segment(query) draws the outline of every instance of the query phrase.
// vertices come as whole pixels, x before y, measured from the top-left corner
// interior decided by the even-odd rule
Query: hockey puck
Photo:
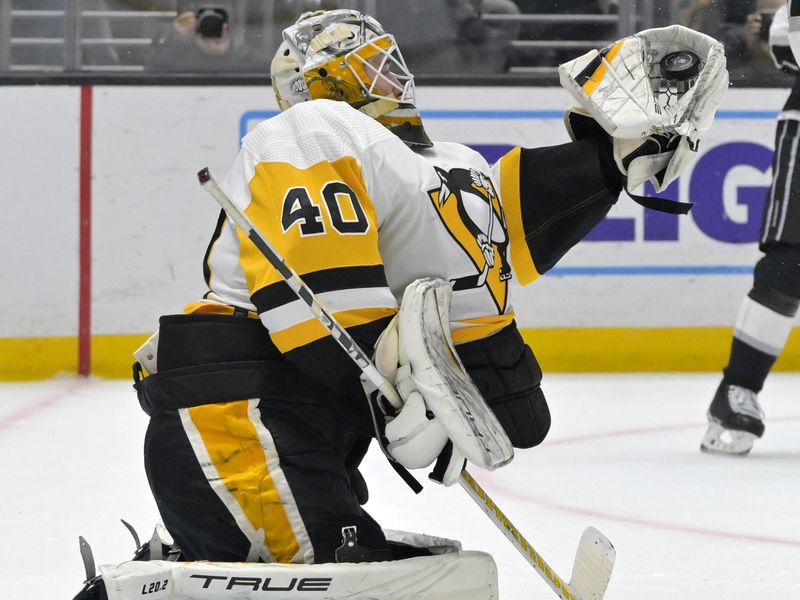
[[[700,68],[700,59],[696,54],[690,51],[676,51],[666,55],[661,59],[660,64],[662,75],[665,79],[679,81],[685,81],[693,78],[698,75]]]

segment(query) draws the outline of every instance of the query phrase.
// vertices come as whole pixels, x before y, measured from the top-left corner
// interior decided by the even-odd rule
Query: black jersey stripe
[[[209,263],[211,252],[216,242],[221,235],[222,229],[226,221],[226,214],[224,210],[220,210],[220,212],[217,223],[214,230],[203,259],[203,272],[206,285],[210,288],[211,275],[211,271]]]
[[[322,270],[301,275],[302,280],[317,294],[333,291],[362,288],[381,287],[388,287],[383,265],[372,265],[370,266],[353,266]],[[260,313],[276,308],[297,300],[297,296],[285,281],[280,281],[257,290],[250,298]]]

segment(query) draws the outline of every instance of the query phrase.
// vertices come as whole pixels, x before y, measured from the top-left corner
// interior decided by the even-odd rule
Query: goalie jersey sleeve
[[[371,132],[340,130],[325,121],[326,110],[314,110],[292,110],[263,123],[245,137],[241,151],[222,187],[258,229],[363,348],[369,349],[397,310],[397,303],[387,283],[378,243],[378,218],[359,159],[372,143]],[[346,354],[251,241],[223,218],[210,248],[206,275],[210,291],[203,306],[215,303],[236,305],[257,313],[276,347],[302,370],[340,393],[346,393],[359,372]]]
[[[497,162],[493,168],[495,180],[499,181],[501,194],[508,221],[511,261],[520,284],[527,285],[552,268],[566,252],[587,235],[604,217],[616,201],[621,189],[621,177],[613,161],[610,144],[598,139],[588,139],[555,146],[536,148],[514,148]]]

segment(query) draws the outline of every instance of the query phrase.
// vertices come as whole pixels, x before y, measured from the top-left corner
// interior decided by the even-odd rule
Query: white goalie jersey
[[[342,102],[319,100],[300,104],[260,124],[244,138],[242,148],[222,187],[345,327],[352,328],[386,322],[395,312],[407,284],[423,276],[438,277],[452,282],[451,330],[456,344],[487,337],[511,323],[514,316],[509,296],[510,263],[508,223],[493,172],[482,156],[461,144],[439,143],[426,150],[415,153],[385,127]],[[210,291],[203,302],[188,305],[187,312],[225,312],[225,306],[237,306],[258,313],[278,349],[285,353],[309,346],[328,333],[247,238],[222,216],[206,257],[206,279]]]

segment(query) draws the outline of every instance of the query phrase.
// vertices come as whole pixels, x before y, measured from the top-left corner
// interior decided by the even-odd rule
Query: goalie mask
[[[425,132],[416,104],[413,76],[409,71],[392,35],[386,33],[376,20],[358,11],[341,9],[306,13],[294,24],[283,31],[283,40],[271,64],[272,84],[280,110],[285,110],[297,103],[313,99],[327,99],[343,101],[380,122],[411,147],[431,147],[432,143]]]

